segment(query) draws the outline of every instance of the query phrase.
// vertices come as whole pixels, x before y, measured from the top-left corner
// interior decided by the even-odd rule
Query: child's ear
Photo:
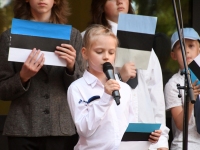
[[[172,56],[170,57],[174,60],[177,60],[177,58],[174,52],[172,51],[170,55]]]
[[[88,58],[87,53],[87,49],[84,47],[83,46],[81,50],[82,56],[84,59],[85,60],[89,59]]]

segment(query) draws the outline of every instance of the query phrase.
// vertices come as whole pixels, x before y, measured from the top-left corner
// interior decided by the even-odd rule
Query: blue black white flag
[[[200,84],[200,55],[198,55],[189,65],[190,72],[191,76],[192,83],[196,81],[197,79],[198,81],[199,79],[198,84]]]
[[[130,62],[134,62],[136,66],[137,69],[147,69],[153,45],[153,43],[155,32],[156,27],[157,19],[156,17],[143,16],[139,15],[127,14],[120,14],[119,17],[118,23],[117,36],[119,40],[119,46],[117,50],[117,55],[115,65],[117,67],[122,67],[124,63]]]
[[[148,141],[150,134],[156,130],[159,130],[161,126],[161,124],[142,123],[129,123],[129,125],[126,130],[122,138],[119,150],[130,149],[145,150],[149,149],[151,143]]]
[[[62,66],[66,66],[66,61],[65,61],[57,56],[54,52],[56,50],[56,46],[60,46],[63,43],[69,44],[72,26],[71,28],[71,25],[65,25],[49,23],[31,21],[18,19],[14,19],[13,18],[12,23],[10,42],[9,55],[8,59],[9,61],[20,62],[25,62],[33,48],[40,49],[44,54],[45,60],[44,64],[47,65]]]

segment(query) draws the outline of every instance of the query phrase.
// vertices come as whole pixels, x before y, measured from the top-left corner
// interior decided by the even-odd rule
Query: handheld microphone
[[[114,79],[115,81],[114,71],[113,67],[110,62],[105,62],[103,65],[103,71],[108,79]],[[116,90],[112,92],[112,95],[115,100],[117,105],[121,104],[120,103],[120,97],[121,97],[119,92],[120,91]]]

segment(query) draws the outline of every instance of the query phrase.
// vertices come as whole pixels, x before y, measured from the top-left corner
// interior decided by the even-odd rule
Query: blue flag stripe
[[[119,30],[133,32],[149,34],[155,34],[157,19],[157,17],[144,16],[140,15],[128,14],[120,14],[119,17],[118,31]]]
[[[192,83],[196,81],[197,80],[198,80],[197,85],[199,85],[200,83],[200,79],[197,78],[197,77],[189,67],[191,78]]]
[[[129,123],[129,125],[127,129],[126,128],[126,132],[139,132],[146,133],[150,133],[154,131],[159,129],[161,125],[162,124],[150,124],[136,123]]]
[[[23,35],[36,36],[49,38],[62,39],[66,40],[70,40],[71,31],[72,27],[71,25],[65,25],[49,23],[39,22],[25,20],[17,19],[14,18],[12,21],[12,25],[11,32],[13,34],[19,34]]]

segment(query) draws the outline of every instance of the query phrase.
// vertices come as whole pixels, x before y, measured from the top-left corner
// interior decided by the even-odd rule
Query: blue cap
[[[185,39],[198,40],[200,40],[200,38],[197,32],[192,28],[183,28],[183,34]],[[171,50],[172,50],[174,45],[179,39],[178,32],[177,31],[172,35],[171,40]]]

